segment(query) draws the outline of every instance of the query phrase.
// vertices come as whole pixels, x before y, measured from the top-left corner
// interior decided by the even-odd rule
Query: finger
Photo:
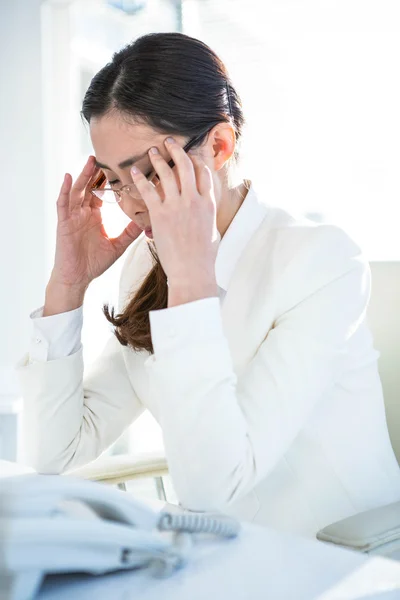
[[[103,205],[103,201],[99,198],[93,194],[91,194],[91,197],[89,206],[93,208],[101,208]]]
[[[84,194],[84,199],[82,203],[82,207],[89,206],[98,206],[98,201],[101,203],[100,206],[104,203],[94,194],[92,192],[92,188],[94,184],[98,178],[101,170],[100,168],[96,168],[86,187]],[[106,178],[100,186],[99,185],[100,189],[105,186],[106,182]]]
[[[203,159],[197,154],[193,153],[190,150],[188,155],[193,165],[196,177],[197,188],[201,196],[208,196],[212,195],[213,191],[213,182],[211,172],[209,168],[205,163]]]
[[[69,217],[69,204],[70,192],[72,185],[72,178],[70,174],[66,173],[63,181],[57,201],[56,205],[57,209],[57,217],[59,222],[63,222],[65,220]]]
[[[171,200],[179,197],[180,193],[176,176],[172,169],[156,147],[150,149],[148,154],[153,167],[159,178],[164,195],[164,202],[167,200]]]
[[[117,252],[118,258],[122,255],[132,242],[136,240],[142,232],[142,231],[132,220],[121,234],[116,238],[110,239]]]
[[[94,173],[95,169],[95,157],[90,155],[85,166],[72,187],[70,198],[70,207],[71,211],[75,206],[82,204],[83,198],[83,194],[85,190],[87,185],[91,179]]]
[[[162,201],[155,187],[144,175],[136,166],[135,166],[131,168],[131,173],[132,179],[145,203],[151,215],[162,205]]]
[[[192,162],[183,148],[177,143],[173,137],[168,137],[164,142],[167,149],[177,168],[181,188],[185,195],[185,196],[194,190],[196,190],[196,180]]]

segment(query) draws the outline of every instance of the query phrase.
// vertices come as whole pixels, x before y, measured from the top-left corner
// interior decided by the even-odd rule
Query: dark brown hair
[[[232,122],[239,140],[244,122],[240,99],[232,84],[224,64],[214,52],[203,42],[180,33],[156,33],[143,36],[113,55],[112,61],[100,70],[92,80],[83,100],[82,116],[88,122],[94,117],[101,117],[113,109],[136,122],[145,123],[162,133],[194,137],[208,131],[219,122]],[[149,240],[148,245],[153,258],[153,266],[139,288],[128,301],[122,313],[115,315],[113,307],[110,312],[107,303],[102,308],[107,319],[115,328],[114,333],[121,344],[138,351],[143,349],[153,353],[150,328],[149,311],[167,307],[168,292],[167,279],[160,262],[153,242]]]

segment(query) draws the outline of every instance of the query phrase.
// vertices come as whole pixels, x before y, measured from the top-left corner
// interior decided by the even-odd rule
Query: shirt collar
[[[256,193],[252,183],[243,202],[220,242],[218,248],[215,266],[216,279],[219,287],[226,291],[238,261],[245,248],[255,232],[265,217],[267,210],[267,205],[261,202]]]

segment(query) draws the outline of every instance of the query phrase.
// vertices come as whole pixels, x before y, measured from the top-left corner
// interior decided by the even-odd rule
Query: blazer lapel
[[[268,220],[264,219],[241,255],[230,281],[221,309],[221,313],[224,332],[230,348],[234,368],[237,375],[246,366],[255,353],[265,334],[260,319],[260,313],[265,307],[265,303],[263,291],[263,261],[265,253],[266,237],[268,233]]]

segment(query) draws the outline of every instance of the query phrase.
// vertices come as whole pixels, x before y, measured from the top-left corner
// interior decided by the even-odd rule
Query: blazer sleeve
[[[277,315],[274,325],[238,379],[234,372],[229,347],[223,331],[218,298],[208,298],[150,314],[155,354],[146,362],[160,414],[159,419],[162,429],[170,472],[179,498],[183,505],[192,510],[220,510],[246,493],[270,472],[287,451],[320,399],[331,385],[347,343],[364,318],[370,291],[369,265],[361,258],[358,248],[339,230],[322,228],[315,236],[306,253],[287,270],[292,272],[281,285],[282,303],[287,307]]]
[[[31,362],[38,362],[62,358],[78,351],[81,346],[81,335],[83,320],[83,305],[76,309],[55,315],[43,317],[43,312],[44,306],[32,312],[30,316],[33,332],[29,349],[29,357]]]
[[[68,356],[54,360],[29,363],[29,352],[15,365],[24,403],[24,408],[22,416],[22,453],[24,462],[42,473],[60,473],[68,469],[80,466],[94,460],[113,443],[144,410],[143,406],[134,390],[127,372],[121,346],[114,334],[108,339],[102,352],[89,368],[84,370],[83,348]],[[132,253],[128,256],[121,275],[122,282],[126,263],[131,264]]]

